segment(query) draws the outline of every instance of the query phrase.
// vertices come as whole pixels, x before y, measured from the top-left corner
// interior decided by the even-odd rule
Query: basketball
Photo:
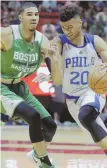
[[[93,68],[90,70],[88,77],[88,84],[91,89],[95,92],[99,94],[106,94],[107,92],[107,63],[102,63],[98,65],[97,65]]]

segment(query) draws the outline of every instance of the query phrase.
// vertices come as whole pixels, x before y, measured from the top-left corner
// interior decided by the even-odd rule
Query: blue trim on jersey
[[[87,43],[90,43],[90,41],[96,51],[94,41],[94,34],[91,34],[85,33],[85,41],[86,39]]]
[[[99,58],[101,59],[101,56],[97,53],[94,42],[94,34],[91,34],[85,33],[85,38],[88,43],[90,43],[90,41],[93,46]]]
[[[67,43],[77,48],[82,48],[86,46],[88,42],[89,44],[91,42],[93,45],[94,47],[93,38],[91,38],[94,36],[87,33],[85,33],[84,36],[84,45],[83,46],[79,46],[72,44],[72,43],[67,37],[65,34],[60,35],[59,37],[64,45],[64,43]],[[92,37],[90,37],[91,35]]]
[[[76,102],[75,103],[78,101],[79,97],[80,96],[71,96],[67,94],[65,94],[66,99],[74,99]]]
[[[97,109],[99,113],[100,109],[100,106],[99,95],[96,94],[95,97],[95,101],[93,102],[88,103],[84,105],[89,105]]]
[[[91,43],[93,46],[99,58],[101,58],[99,54],[97,52],[95,48],[94,39],[94,34],[92,34],[84,33],[84,45],[83,46],[79,46],[72,44],[72,43],[67,37],[65,34],[60,35],[59,38],[60,38],[62,43],[62,47],[63,49],[63,45],[66,43],[71,45],[77,48],[81,48],[85,47],[88,43]]]

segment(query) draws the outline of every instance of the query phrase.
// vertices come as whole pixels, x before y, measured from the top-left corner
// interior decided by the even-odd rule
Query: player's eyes
[[[32,14],[27,14],[27,16],[32,16]]]
[[[74,27],[70,26],[72,27],[68,27],[68,29],[72,29]]]
[[[27,14],[27,16],[34,16],[32,15],[34,14],[31,13]],[[40,14],[35,14],[33,15],[38,16]]]
[[[74,28],[72,27],[62,27],[63,29],[68,30]]]

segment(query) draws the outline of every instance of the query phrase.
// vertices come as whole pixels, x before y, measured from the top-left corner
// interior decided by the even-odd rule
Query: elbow
[[[56,72],[57,73],[51,73],[51,78],[53,82],[56,86],[58,86],[62,85],[62,79],[61,75]]]
[[[52,80],[54,84],[54,85],[59,86],[63,85],[62,84],[62,80],[57,80],[59,79],[55,80],[57,79],[52,79]]]

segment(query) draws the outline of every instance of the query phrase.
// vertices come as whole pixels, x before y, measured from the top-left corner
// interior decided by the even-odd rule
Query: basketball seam
[[[103,78],[105,75],[99,79],[96,83],[95,85],[102,79],[103,79]],[[100,89],[103,89],[107,87],[107,86],[102,88]],[[101,88],[97,88],[95,87],[95,89],[99,89]]]

